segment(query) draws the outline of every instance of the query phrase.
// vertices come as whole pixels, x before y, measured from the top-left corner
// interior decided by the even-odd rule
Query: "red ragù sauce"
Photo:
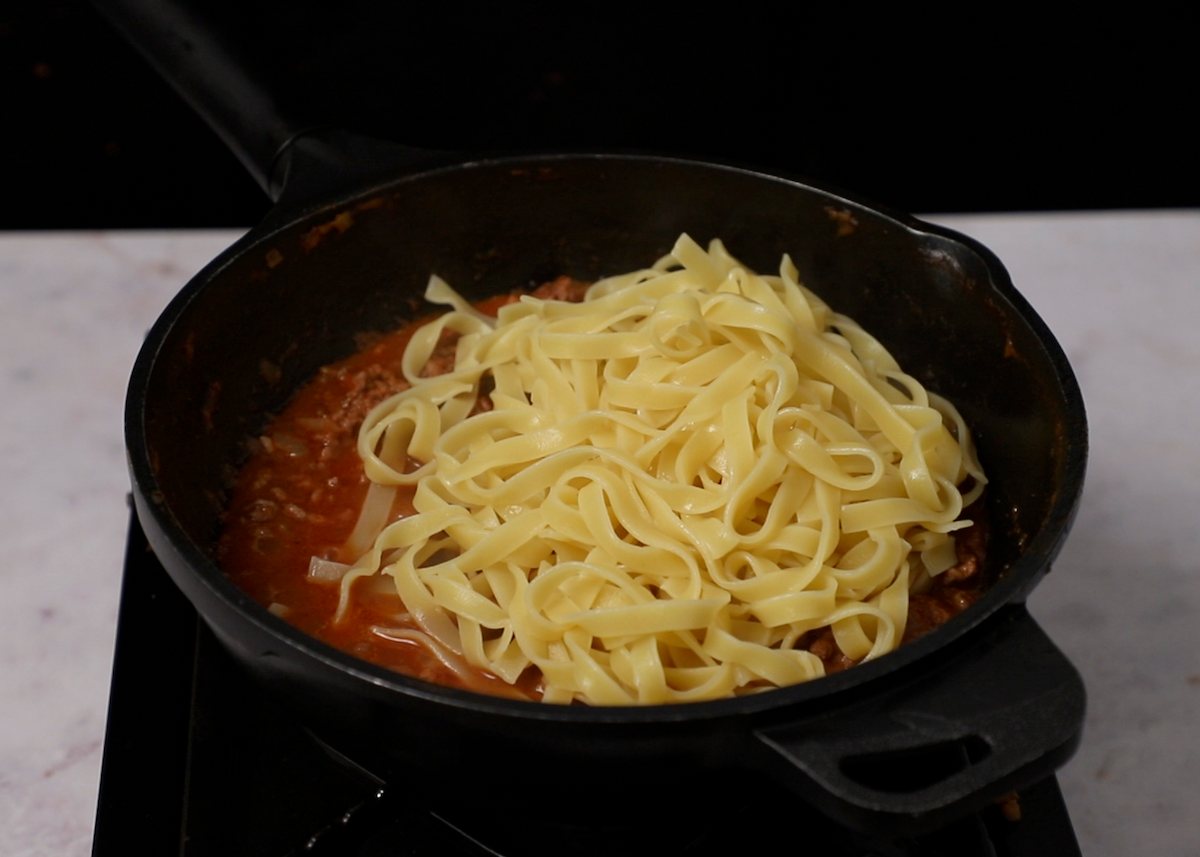
[[[525,676],[515,688],[486,672],[459,664],[453,670],[428,647],[409,640],[388,639],[373,629],[414,628],[393,588],[359,580],[348,611],[338,624],[333,621],[339,598],[338,584],[309,580],[308,571],[312,557],[352,564],[358,557],[341,555],[367,493],[368,483],[357,449],[357,433],[364,418],[375,405],[410,386],[400,369],[403,353],[422,320],[377,339],[358,353],[322,368],[250,444],[250,456],[239,472],[232,492],[219,545],[219,562],[230,579],[250,596],[304,632],[363,659],[427,681],[505,696],[538,697],[538,675]],[[586,284],[563,277],[533,291],[539,298],[580,300]],[[436,375],[452,368],[455,336],[447,331],[421,374]],[[400,489],[391,511],[393,519],[412,513],[412,491]],[[477,304],[481,311],[494,315],[501,306],[519,298],[516,291]]]

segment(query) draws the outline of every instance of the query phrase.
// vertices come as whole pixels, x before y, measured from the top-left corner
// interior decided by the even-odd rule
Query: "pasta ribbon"
[[[718,239],[703,248],[684,233],[667,256],[645,269],[601,279],[578,304],[524,296],[487,319],[435,276],[426,296],[450,310],[413,337],[402,367],[412,386],[375,407],[363,422],[358,447],[369,479],[380,486],[415,485],[414,514],[384,525],[376,512],[362,515],[354,537],[362,555],[342,580],[342,612],[362,578],[387,574],[423,633],[474,665],[512,682],[529,668],[541,671],[544,702],[613,705],[683,702],[749,693],[820,677],[825,665],[803,645],[817,633],[832,634],[843,654],[857,661],[880,657],[900,645],[911,586],[954,565],[954,531],[970,524],[960,517],[986,483],[964,422],[953,406],[907,375],[877,339],[805,288],[787,255],[775,276],[758,275],[733,257]],[[419,373],[445,329],[458,333],[454,370],[428,379]]]

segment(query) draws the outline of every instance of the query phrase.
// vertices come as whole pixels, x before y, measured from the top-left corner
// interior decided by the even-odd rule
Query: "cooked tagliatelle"
[[[965,425],[955,408],[907,375],[878,340],[799,283],[794,264],[785,255],[775,276],[755,274],[714,239],[705,250],[685,234],[653,267],[596,281],[579,304],[525,296],[486,317],[434,276],[426,297],[450,310],[415,333],[402,360],[409,387],[374,407],[361,427],[357,446],[372,487],[348,546],[357,560],[341,580],[339,618],[346,614],[365,576],[389,577],[415,623],[438,644],[510,683],[532,666],[543,675],[543,701],[558,703],[642,704],[715,699],[806,681],[825,674],[822,660],[799,644],[827,627],[843,654],[857,662],[895,650],[904,633],[910,593],[955,564],[954,532],[971,524],[960,516],[986,484]],[[459,333],[453,370],[428,378],[420,373],[446,329]],[[399,486],[414,486],[413,514],[386,524],[387,511]]]

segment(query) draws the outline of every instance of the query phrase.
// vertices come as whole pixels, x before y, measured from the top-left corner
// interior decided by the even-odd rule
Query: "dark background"
[[[205,7],[252,50],[285,102],[306,116],[428,148],[480,153],[548,149],[648,151],[705,157],[790,173],[910,212],[938,212],[1200,206],[1193,118],[1198,104],[1194,29],[1187,21],[1134,16],[1130,9],[1056,22],[1050,15],[1025,18],[974,7],[951,19],[910,6],[883,16],[857,3],[836,14],[795,3],[784,11],[761,12],[752,4],[693,7],[667,14],[603,5],[572,4],[570,14],[521,12],[509,4],[481,12],[446,4],[271,2],[206,0]],[[216,135],[87,1],[19,0],[0,5],[0,162],[6,166],[0,229],[252,226],[268,209],[266,197]]]

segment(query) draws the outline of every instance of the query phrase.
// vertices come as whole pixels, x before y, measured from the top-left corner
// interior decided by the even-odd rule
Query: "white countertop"
[[[1004,261],[1018,287],[1058,337],[1078,374],[1088,410],[1092,441],[1087,483],[1076,524],[1051,574],[1030,596],[1030,610],[1082,673],[1090,695],[1082,747],[1058,775],[1082,850],[1089,857],[1134,854],[1200,854],[1200,740],[1200,484],[1200,295],[1200,211],[1177,211],[930,217],[982,241]],[[0,233],[0,517],[8,546],[0,581],[0,854],[69,856],[90,854],[127,518],[122,409],[126,380],[142,335],[172,294],[200,267],[237,237],[236,232]]]

